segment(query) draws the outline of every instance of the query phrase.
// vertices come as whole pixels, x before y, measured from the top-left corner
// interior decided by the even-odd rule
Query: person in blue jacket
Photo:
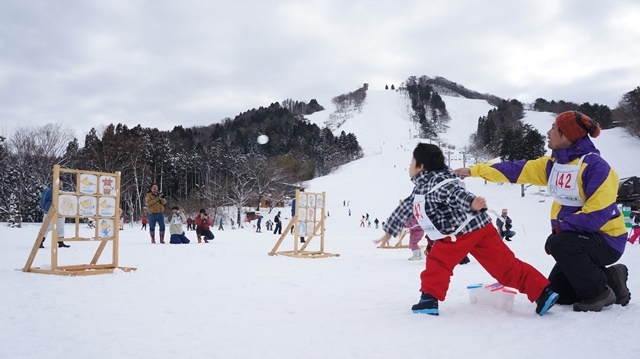
[[[291,214],[292,218],[295,216],[296,212],[296,201],[297,200],[293,199],[291,205]],[[304,236],[300,236],[300,243],[305,243],[305,240]],[[294,230],[293,226],[292,225],[291,232],[292,234]],[[300,226],[299,229],[301,228],[305,228],[306,227]],[[303,233],[298,233],[301,234],[305,234]]]
[[[43,211],[43,221],[44,221],[52,204],[53,198],[53,187],[47,187],[42,193],[40,200],[40,206]],[[65,234],[64,230],[65,222],[65,217],[59,216],[57,223],[57,228],[58,238],[64,238]],[[50,223],[40,244],[39,248],[45,248],[44,243],[46,236],[52,229],[52,223]],[[58,241],[58,248],[67,248],[71,246],[66,244],[62,241]],[[63,180],[58,180],[59,189],[62,189],[63,184]]]
[[[261,233],[261,226],[262,216],[260,215],[258,215],[257,218],[256,231],[257,233]]]

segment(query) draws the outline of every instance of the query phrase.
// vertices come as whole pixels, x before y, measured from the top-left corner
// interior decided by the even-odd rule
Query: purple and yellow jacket
[[[480,177],[492,182],[528,183],[539,186],[547,186],[550,173],[554,163],[577,165],[581,156],[586,155],[579,171],[578,179],[579,195],[585,202],[582,207],[570,206],[564,206],[554,201],[551,208],[551,228],[558,228],[562,231],[584,233],[597,233],[613,248],[620,253],[624,252],[627,234],[623,217],[615,202],[618,189],[618,175],[600,155],[599,151],[588,136],[579,140],[570,147],[552,152],[551,157],[545,156],[534,160],[475,165],[470,169],[472,177]]]

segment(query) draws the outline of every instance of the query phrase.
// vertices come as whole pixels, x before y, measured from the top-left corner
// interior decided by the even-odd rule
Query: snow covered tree
[[[413,121],[419,123],[421,133],[421,137],[435,140],[440,132],[446,130],[446,125],[450,120],[446,105],[440,96],[429,83],[430,79],[426,76],[418,78],[411,76],[407,80],[404,88],[408,94],[411,104],[411,110],[410,115]]]
[[[18,199],[14,192],[9,197],[7,212],[8,217],[7,218],[7,224],[12,228],[21,228],[22,222],[22,217],[19,211],[18,203]]]
[[[9,190],[10,186],[9,179],[9,173],[10,169],[9,165],[10,159],[8,150],[6,144],[6,138],[0,135],[0,218],[2,213],[6,213],[8,210],[8,205],[7,200],[10,192]]]
[[[17,196],[18,206],[23,214],[24,220],[29,222],[40,221],[42,213],[39,204],[40,195],[43,189],[51,184],[52,170],[55,164],[65,165],[66,161],[64,154],[69,143],[74,139],[72,130],[63,128],[60,124],[49,124],[34,128],[18,128],[9,139],[8,148],[11,155],[11,160],[9,164],[9,190]]]
[[[230,171],[231,177],[226,187],[224,192],[226,195],[225,200],[237,208],[237,218],[238,226],[242,229],[242,220],[241,218],[242,208],[249,205],[251,199],[257,197],[257,193],[255,190],[255,182],[250,173],[250,169],[244,165],[240,164]]]

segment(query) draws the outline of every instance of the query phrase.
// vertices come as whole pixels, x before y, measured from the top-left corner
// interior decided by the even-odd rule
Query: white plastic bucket
[[[467,287],[469,294],[469,299],[471,304],[485,305],[492,306],[499,309],[507,311],[512,311],[514,298],[518,291],[512,288],[506,287],[499,283],[495,283],[487,285],[483,285],[482,283],[468,285]]]

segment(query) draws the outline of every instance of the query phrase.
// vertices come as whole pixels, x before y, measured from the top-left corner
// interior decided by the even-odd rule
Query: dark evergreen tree
[[[486,117],[481,117],[478,121],[478,125],[477,134],[472,145],[477,151],[485,153],[493,157],[505,157],[513,152],[517,142],[522,136],[518,133],[522,131],[522,124],[520,120],[524,117],[524,105],[517,100],[503,101],[496,108],[489,111]]]
[[[613,112],[613,121],[620,124],[634,137],[640,138],[640,87],[636,87],[635,89],[624,94],[621,100],[619,101],[618,106]]]
[[[602,129],[607,129],[613,127],[612,116],[612,111],[608,106],[596,104],[584,103],[578,107],[578,111],[583,113],[599,123]]]
[[[534,103],[533,106],[533,110],[541,112],[550,111],[550,103],[546,100],[542,98],[537,98]]]
[[[11,192],[11,185],[9,181],[10,177],[10,158],[8,148],[7,150],[6,138],[0,135],[0,219],[3,219],[8,211],[8,199]]]
[[[443,132],[446,128],[446,124],[450,119],[444,102],[437,92],[429,84],[429,78],[425,76],[418,79],[414,76],[410,76],[405,83],[404,89],[408,94],[413,112],[411,115],[414,122],[419,123],[421,132],[420,136],[425,138],[436,139],[439,132]]]
[[[502,134],[502,141],[499,155],[502,160],[507,161],[530,160],[543,156],[546,152],[544,136],[530,125],[521,123],[516,126],[504,130]]]

